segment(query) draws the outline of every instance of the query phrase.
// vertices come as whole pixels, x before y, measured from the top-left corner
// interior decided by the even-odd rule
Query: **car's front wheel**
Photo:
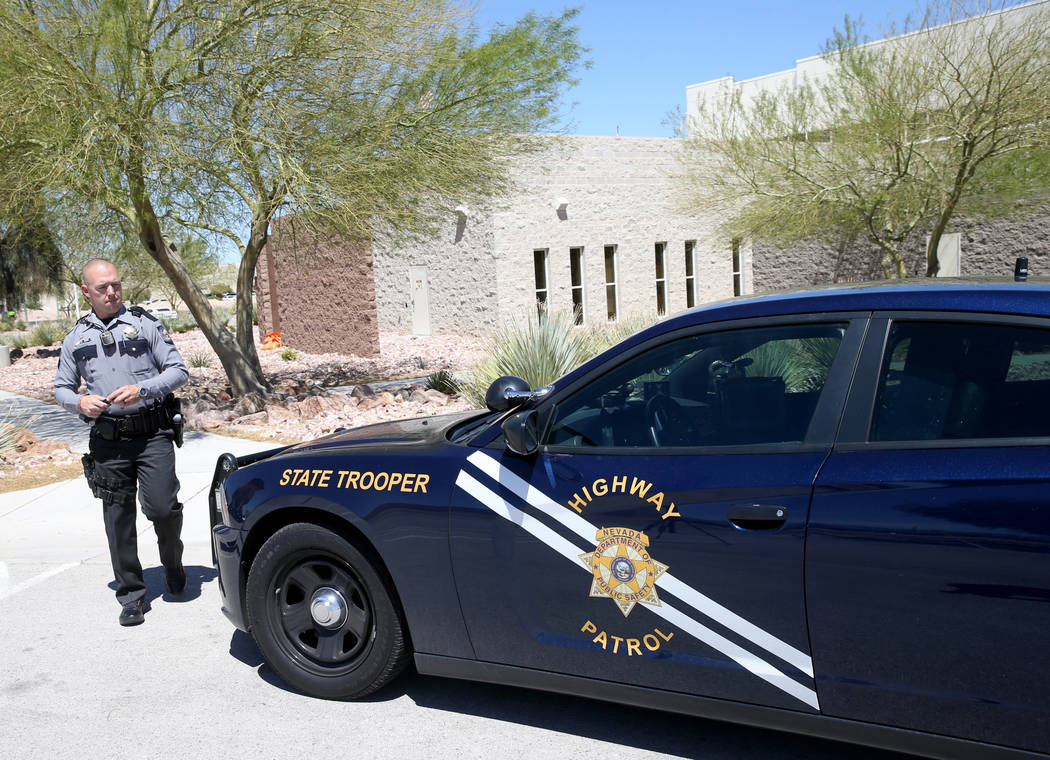
[[[386,576],[352,543],[324,527],[298,522],[280,529],[264,543],[251,567],[246,590],[247,615],[251,632],[269,666],[291,686],[313,696],[336,699],[358,698],[373,692],[392,680],[406,665],[409,653],[404,634],[404,626]]]

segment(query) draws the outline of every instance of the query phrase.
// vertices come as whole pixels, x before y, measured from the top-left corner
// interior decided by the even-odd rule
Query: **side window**
[[[574,447],[654,447],[709,446],[802,442],[847,325],[835,324],[766,327],[694,335],[654,346],[631,358],[604,369],[598,378],[556,405],[544,442],[548,445]]]
[[[892,325],[880,379],[870,441],[893,441],[1050,436],[1050,330],[1007,325],[924,322],[896,322]]]

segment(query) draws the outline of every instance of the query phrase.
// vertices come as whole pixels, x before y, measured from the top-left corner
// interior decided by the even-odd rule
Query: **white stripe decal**
[[[816,692],[806,687],[771,665],[676,609],[665,603],[658,607],[647,606],[646,609],[659,616],[732,659],[750,672],[813,708],[819,710]],[[456,481],[457,485],[495,513],[525,530],[589,574],[591,570],[579,558],[579,548],[553,531],[542,523],[514,506],[461,469]]]
[[[664,573],[656,580],[656,585],[668,591],[701,613],[732,630],[813,678],[812,660],[808,655],[750,622],[668,573]],[[573,511],[554,501],[485,453],[478,450],[467,458],[470,462],[520,498],[557,521],[593,545],[597,545],[596,536],[598,528]]]

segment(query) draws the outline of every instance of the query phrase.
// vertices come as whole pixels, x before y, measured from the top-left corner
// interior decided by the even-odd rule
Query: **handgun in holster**
[[[173,440],[176,446],[181,448],[183,443],[184,423],[181,406],[181,399],[170,393],[164,397],[163,406],[167,414],[168,421],[173,433]]]
[[[95,479],[95,466],[94,457],[89,453],[85,453],[81,458],[84,475],[93,495],[98,499],[98,491]]]

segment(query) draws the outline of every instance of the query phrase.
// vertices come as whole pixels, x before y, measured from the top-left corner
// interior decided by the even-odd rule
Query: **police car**
[[[213,544],[225,613],[237,627],[251,633],[270,666],[296,690],[326,698],[359,698],[385,685],[411,661],[419,672],[562,692],[943,757],[1021,757],[1050,751],[1050,285],[938,283],[846,288],[735,300],[686,312],[635,335],[546,388],[531,390],[516,378],[502,378],[489,391],[487,411],[373,425],[258,455],[219,458],[212,495]]]

